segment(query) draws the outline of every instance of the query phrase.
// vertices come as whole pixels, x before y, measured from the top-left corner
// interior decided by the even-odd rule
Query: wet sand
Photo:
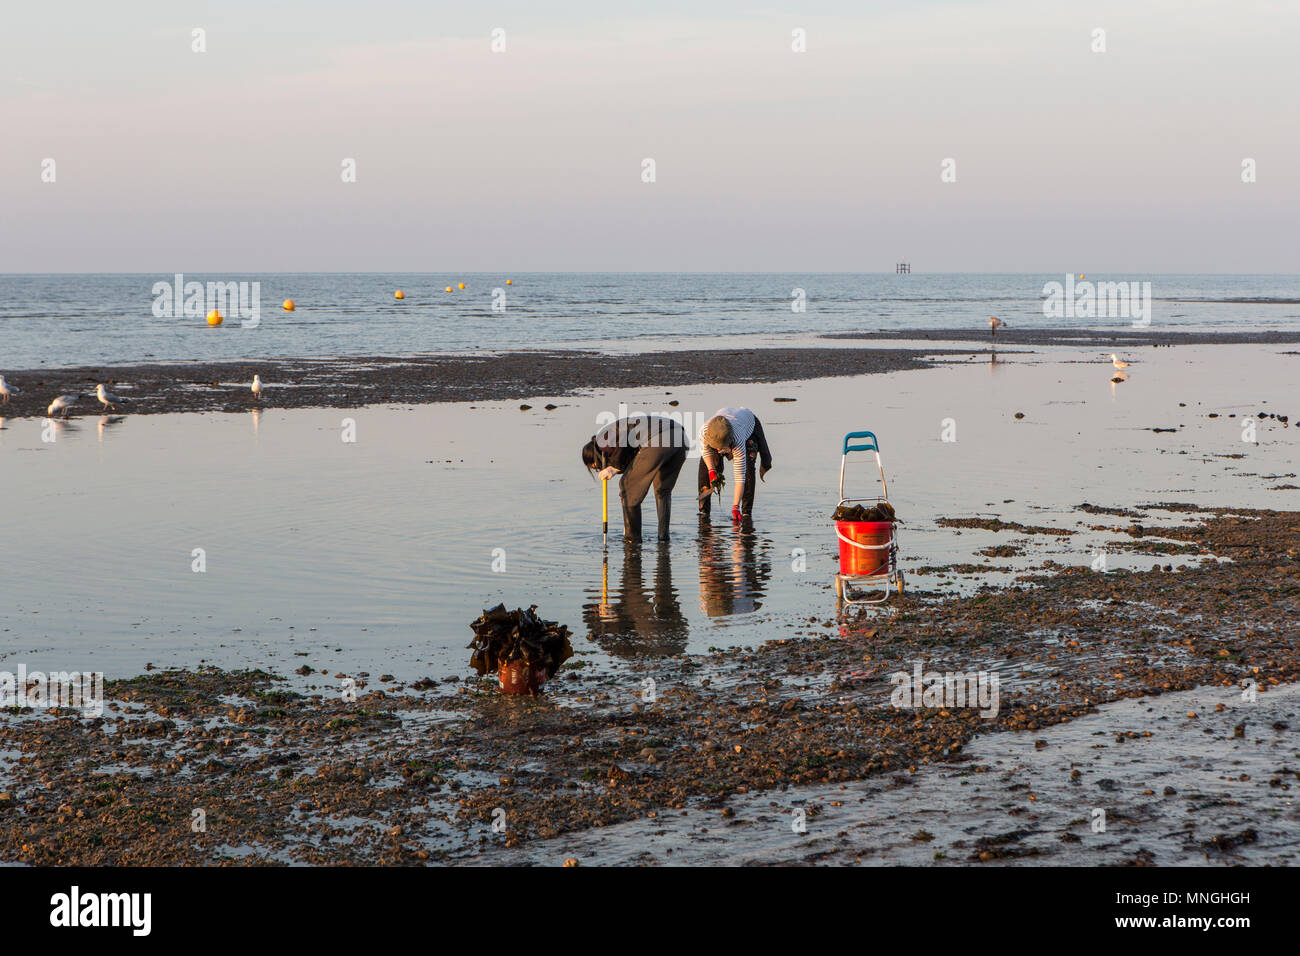
[[[975,736],[961,758],[933,764],[906,775],[738,794],[727,801],[728,817],[702,807],[486,852],[475,862],[485,865],[558,865],[567,858],[598,865],[1013,865],[1100,866],[1295,865],[1300,856],[1295,834],[1300,817],[1300,767],[1293,730],[1300,722],[1300,685],[1291,684],[1246,701],[1238,688],[1210,688],[1122,700],[1099,707],[1095,713],[1036,731]],[[803,829],[794,828],[800,810]]]
[[[925,350],[825,347],[817,348],[734,348],[610,354],[592,351],[521,351],[487,355],[446,355],[205,363],[153,364],[5,371],[6,383],[21,389],[0,412],[9,417],[43,416],[55,395],[86,394],[72,409],[71,415],[98,413],[102,408],[93,393],[100,382],[125,401],[118,410],[135,414],[178,412],[238,412],[253,408],[353,408],[371,405],[504,400],[566,395],[603,389],[693,385],[703,382],[778,382],[879,373],[933,367],[928,355],[969,355],[983,350]],[[255,373],[266,386],[260,403],[249,391]]]
[[[1104,329],[1069,328],[1017,328],[1008,324],[992,335],[987,328],[963,330],[939,329],[888,330],[830,333],[822,334],[820,338],[846,340],[976,342],[999,345],[1102,347],[1113,345],[1127,347],[1198,345],[1283,345],[1300,343],[1300,335],[1292,331],[1225,332],[1179,331],[1163,328],[1126,328]]]
[[[114,704],[100,721],[64,714],[10,714],[0,726],[0,860],[40,864],[343,863],[409,864],[472,861],[491,848],[514,847],[629,821],[697,814],[737,833],[761,824],[751,802],[764,793],[772,820],[789,817],[781,796],[819,788],[847,807],[867,794],[854,781],[887,788],[916,788],[931,770],[1002,773],[995,760],[1044,737],[1050,728],[1092,715],[1107,702],[1207,688],[1234,689],[1251,680],[1269,705],[1232,732],[1267,756],[1261,766],[1218,765],[1225,777],[1269,774],[1269,800],[1204,795],[1218,809],[1177,839],[1224,863],[1264,850],[1279,863],[1300,832],[1290,800],[1300,760],[1289,743],[1290,721],[1269,696],[1300,677],[1293,623],[1300,603],[1300,513],[1148,505],[1138,515],[1178,513],[1194,522],[1162,533],[1201,545],[1220,557],[1175,570],[1097,572],[1082,566],[1026,576],[1018,585],[934,603],[910,594],[886,611],[813,618],[763,647],[640,661],[615,674],[568,666],[540,698],[503,699],[487,679],[399,682],[363,676],[357,701],[340,700],[336,673],[301,695],[267,673],[208,670],[150,673],[106,688]],[[1076,807],[1059,805],[1059,784],[1037,820],[1037,776],[1007,782],[1005,804],[957,833],[929,827],[937,850],[975,864],[1044,853],[1044,842],[1084,840],[1092,807],[1112,808],[1106,862],[1151,863],[1180,825],[1148,798],[1167,795],[1161,775],[1187,740],[1185,727],[1149,753],[1149,778],[1142,773],[1140,737],[1151,727],[1128,715],[1086,732],[1115,741],[1114,759],[1089,760],[1075,743],[1050,770],[1083,781]],[[889,676],[919,662],[931,671],[995,670],[1003,676],[1000,708],[993,720],[968,707],[900,709],[889,706]],[[1015,741],[971,753],[975,737],[1009,733]],[[1201,728],[1221,748],[1226,724],[1217,719]],[[871,823],[863,818],[826,817],[842,830]],[[821,800],[807,805],[808,826],[816,834]],[[816,861],[796,848],[775,861]],[[859,844],[829,846],[853,858],[863,850]],[[190,830],[196,808],[206,814],[203,832]],[[720,837],[720,859],[736,850]],[[537,862],[555,862],[553,845]]]

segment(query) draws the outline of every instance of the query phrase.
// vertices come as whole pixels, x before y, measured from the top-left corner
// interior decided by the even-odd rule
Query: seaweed
[[[840,505],[835,511],[832,517],[833,521],[866,522],[889,522],[902,521],[897,516],[892,506],[887,501],[883,501],[870,507],[860,504],[849,506]]]
[[[725,484],[725,477],[722,472],[718,472],[716,477],[706,485],[702,486],[698,498],[701,503],[711,494],[717,494],[720,500]]]
[[[521,659],[531,667],[544,669],[548,679],[553,677],[563,663],[573,655],[569,628],[556,622],[542,620],[536,613],[536,604],[524,610],[507,611],[503,603],[483,612],[482,616],[470,624],[475,636],[468,646],[473,650],[470,662],[480,676],[498,671],[502,663]]]

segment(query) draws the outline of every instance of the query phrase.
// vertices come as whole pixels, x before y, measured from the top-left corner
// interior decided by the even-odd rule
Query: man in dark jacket
[[[658,518],[658,539],[668,541],[672,491],[686,457],[688,442],[683,425],[662,416],[641,415],[618,420],[592,437],[582,450],[582,459],[585,466],[604,480],[621,473],[620,490],[625,526],[624,541],[641,541],[641,505],[653,482]]]

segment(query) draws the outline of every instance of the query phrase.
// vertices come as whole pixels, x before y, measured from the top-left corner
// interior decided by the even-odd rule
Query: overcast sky
[[[62,2],[6,3],[0,13],[0,272],[359,270],[888,271],[904,255],[921,271],[1296,272],[1300,211],[1300,3],[1295,0],[992,0],[825,3],[788,7],[749,2],[336,2]],[[1244,158],[1256,160],[1258,182],[1242,183]],[[642,159],[654,158],[657,182],[642,183]],[[206,30],[206,53],[191,52],[193,29]],[[342,161],[356,160],[357,182],[341,181]],[[941,163],[955,159],[956,183],[941,182]],[[504,28],[506,52],[493,54],[491,32]],[[794,29],[806,30],[807,53],[792,51]],[[41,182],[45,159],[55,159],[55,183]],[[1104,29],[1106,53],[1093,53],[1094,29]]]

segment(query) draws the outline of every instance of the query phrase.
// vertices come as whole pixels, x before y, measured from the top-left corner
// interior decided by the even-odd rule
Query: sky
[[[0,10],[0,272],[544,271],[889,271],[904,257],[920,272],[1299,272],[1300,120],[1300,3],[1295,0],[921,0],[765,6],[763,0],[630,3],[245,2],[46,0]],[[1254,160],[1255,182],[1242,182],[1244,160]],[[493,52],[493,30],[504,30],[504,51]],[[804,30],[806,51],[794,51],[794,30]],[[643,181],[644,160],[654,160],[654,182]],[[203,29],[205,52],[194,52],[194,30]],[[346,160],[355,162],[355,182],[343,181]]]

